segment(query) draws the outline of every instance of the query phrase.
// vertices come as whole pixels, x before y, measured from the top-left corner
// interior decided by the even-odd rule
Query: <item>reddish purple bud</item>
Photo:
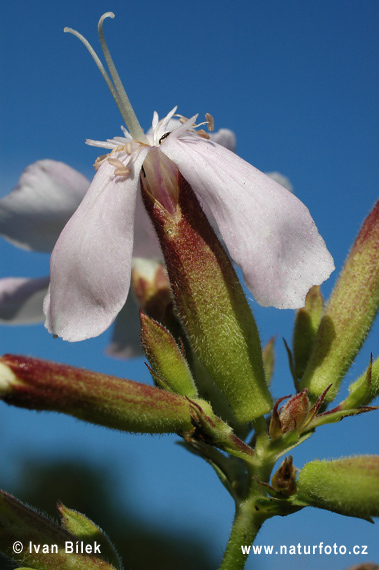
[[[308,390],[305,389],[291,398],[279,412],[279,417],[281,425],[281,429],[282,433],[296,430],[300,431],[308,415],[310,407],[308,396]]]
[[[278,491],[283,495],[288,497],[296,493],[297,489],[296,484],[296,473],[298,470],[293,465],[293,459],[291,455],[287,458],[286,457],[277,471],[273,476],[271,482],[273,488]]]

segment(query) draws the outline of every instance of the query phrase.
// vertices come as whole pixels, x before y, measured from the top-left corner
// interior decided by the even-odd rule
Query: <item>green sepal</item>
[[[371,355],[370,365],[368,367],[365,373],[353,383],[349,386],[349,396],[338,406],[342,409],[356,408],[360,406],[366,406],[379,395],[379,357],[373,364]]]
[[[297,482],[298,492],[296,498],[301,502],[310,506],[324,509],[348,516],[357,517],[372,522],[372,517],[379,517],[379,456],[357,456],[332,461],[322,460],[313,461],[305,465],[301,471]]]
[[[363,406],[355,409],[341,409],[341,405],[338,405],[336,408],[315,416],[306,426],[307,429],[314,429],[320,426],[338,422],[346,417],[353,416],[372,411],[379,409],[378,407],[367,406]]]
[[[299,309],[296,313],[294,328],[292,345],[293,349],[294,365],[294,372],[297,379],[301,378],[305,370],[317,330],[320,323],[324,305],[323,298],[319,286],[313,286],[309,291],[306,297],[304,307]]]
[[[84,541],[89,544],[97,543],[100,544],[101,557],[113,565],[118,570],[123,570],[123,566],[120,558],[114,546],[104,531],[84,515],[74,510],[65,507],[62,503],[58,503],[57,507],[61,517],[61,523],[62,527],[79,539]]]
[[[187,396],[191,398],[197,397],[197,391],[188,365],[182,350],[179,347],[170,332],[159,323],[146,315],[140,310],[141,326],[141,338],[143,347],[146,355],[156,376],[173,392],[183,396]]]

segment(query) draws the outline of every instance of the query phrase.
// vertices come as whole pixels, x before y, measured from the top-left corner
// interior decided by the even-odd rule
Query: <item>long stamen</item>
[[[73,29],[65,27],[64,31],[72,34],[78,38],[85,46],[94,60],[106,83],[116,103],[132,137],[145,143],[149,143],[140,125],[124,89],[109,52],[103,33],[103,22],[106,17],[114,17],[113,13],[110,12],[105,14],[100,18],[98,26],[100,40],[105,58],[111,75],[110,79],[108,74],[96,53],[90,44],[80,33]],[[114,84],[111,79],[112,77]]]

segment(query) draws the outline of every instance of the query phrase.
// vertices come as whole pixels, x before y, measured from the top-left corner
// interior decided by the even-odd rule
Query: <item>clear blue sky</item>
[[[75,38],[62,32],[65,25],[79,30],[98,49],[97,22],[101,14],[112,9],[117,19],[106,21],[104,27],[109,47],[141,124],[148,129],[155,109],[162,117],[177,104],[182,115],[213,113],[217,128],[228,127],[237,134],[237,153],[263,171],[279,170],[290,178],[296,194],[309,208],[335,260],[337,270],[322,288],[327,297],[360,225],[377,198],[378,114],[378,4],[377,0],[304,2],[300,0],[200,1],[90,1],[32,2],[20,0],[3,5],[0,24],[1,64],[1,196],[13,189],[23,168],[38,159],[51,158],[66,162],[91,178],[98,151],[83,144],[86,138],[103,140],[120,134],[121,116],[87,51]],[[87,426],[68,417],[28,412],[0,405],[0,429],[5,479],[22,456],[88,456],[97,466],[104,462],[133,486],[133,507],[159,526],[206,535],[210,546],[220,556],[226,544],[234,507],[209,466],[175,446],[176,437],[136,437]],[[268,521],[258,537],[257,544],[324,544],[368,545],[369,557],[307,557],[306,568],[343,568],[361,561],[379,560],[377,526],[322,511],[307,509],[293,516]],[[151,382],[142,358],[131,362],[114,361],[102,354],[110,334],[75,345],[52,339],[42,325],[12,328],[0,327],[1,352],[21,353],[69,363],[138,380]],[[377,415],[371,414],[320,429],[308,442],[293,452],[297,468],[313,458],[332,458],[350,454],[379,453]],[[294,312],[260,308],[252,301],[263,342],[277,333],[277,367],[273,387],[276,398],[292,392],[281,336],[290,341]],[[0,240],[0,276],[36,276],[48,273],[48,256],[23,252]],[[348,378],[355,379],[367,365],[370,352],[378,353],[379,328],[376,324]],[[306,562],[298,556],[280,558],[281,568],[302,568]],[[272,570],[279,562],[277,558],[261,557],[258,568]],[[254,568],[252,558],[246,568]]]

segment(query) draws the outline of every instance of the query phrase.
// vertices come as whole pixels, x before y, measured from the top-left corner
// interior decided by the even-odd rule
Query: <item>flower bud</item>
[[[96,525],[84,515],[74,510],[65,507],[62,503],[58,503],[57,507],[61,517],[61,526],[77,538],[90,544],[97,542],[103,558],[110,562],[118,570],[123,570],[121,560],[115,548],[103,530]]]
[[[311,506],[325,509],[348,516],[359,517],[371,521],[371,517],[379,517],[379,456],[357,456],[330,461],[313,461],[305,465],[301,471],[297,482],[298,488],[297,498]]]
[[[305,389],[291,398],[278,412],[278,405],[289,396],[287,396],[279,399],[274,406],[269,428],[269,433],[272,440],[279,438],[282,434],[296,430],[300,433],[302,427],[309,416],[310,404],[308,397],[308,390]]]
[[[158,377],[158,382],[163,380],[163,386],[175,393],[192,398],[197,398],[197,391],[189,368],[183,352],[179,348],[171,334],[161,325],[140,311],[141,325],[141,340],[147,357],[152,367],[154,377]]]
[[[279,413],[279,417],[281,425],[281,429],[282,433],[296,430],[300,431],[308,415],[310,407],[308,396],[308,390],[305,389],[291,398],[285,405]]]
[[[0,358],[0,398],[8,404],[30,409],[62,412],[92,423],[120,430],[141,433],[183,433],[193,430],[188,400],[183,397],[140,383],[82,369],[24,356],[6,355]]]
[[[157,232],[164,256],[176,305],[189,337],[192,347],[215,383],[227,399],[238,421],[249,422],[271,410],[271,398],[266,384],[259,335],[255,322],[239,281],[228,257],[218,240],[191,188],[178,171],[177,190],[178,201],[174,214],[162,206],[162,200],[150,198],[153,193],[145,178],[141,177],[145,205]],[[175,192],[170,190],[169,195],[173,196]]]
[[[293,349],[295,376],[299,379],[302,377],[308,361],[314,339],[321,319],[323,308],[323,298],[319,286],[313,286],[309,291],[306,297],[305,306],[297,311],[295,321],[293,337]]]
[[[317,397],[332,383],[332,387],[325,398],[331,402],[336,396],[341,381],[361,347],[372,325],[378,310],[379,302],[379,200],[364,222],[345,264],[337,283],[328,302],[314,341],[312,349],[305,372],[301,381],[301,388],[308,387],[312,397]]]
[[[288,497],[296,493],[297,489],[296,484],[296,472],[298,471],[293,465],[293,457],[290,455],[287,459],[286,457],[277,471],[273,476],[271,482],[272,486],[275,490]]]

